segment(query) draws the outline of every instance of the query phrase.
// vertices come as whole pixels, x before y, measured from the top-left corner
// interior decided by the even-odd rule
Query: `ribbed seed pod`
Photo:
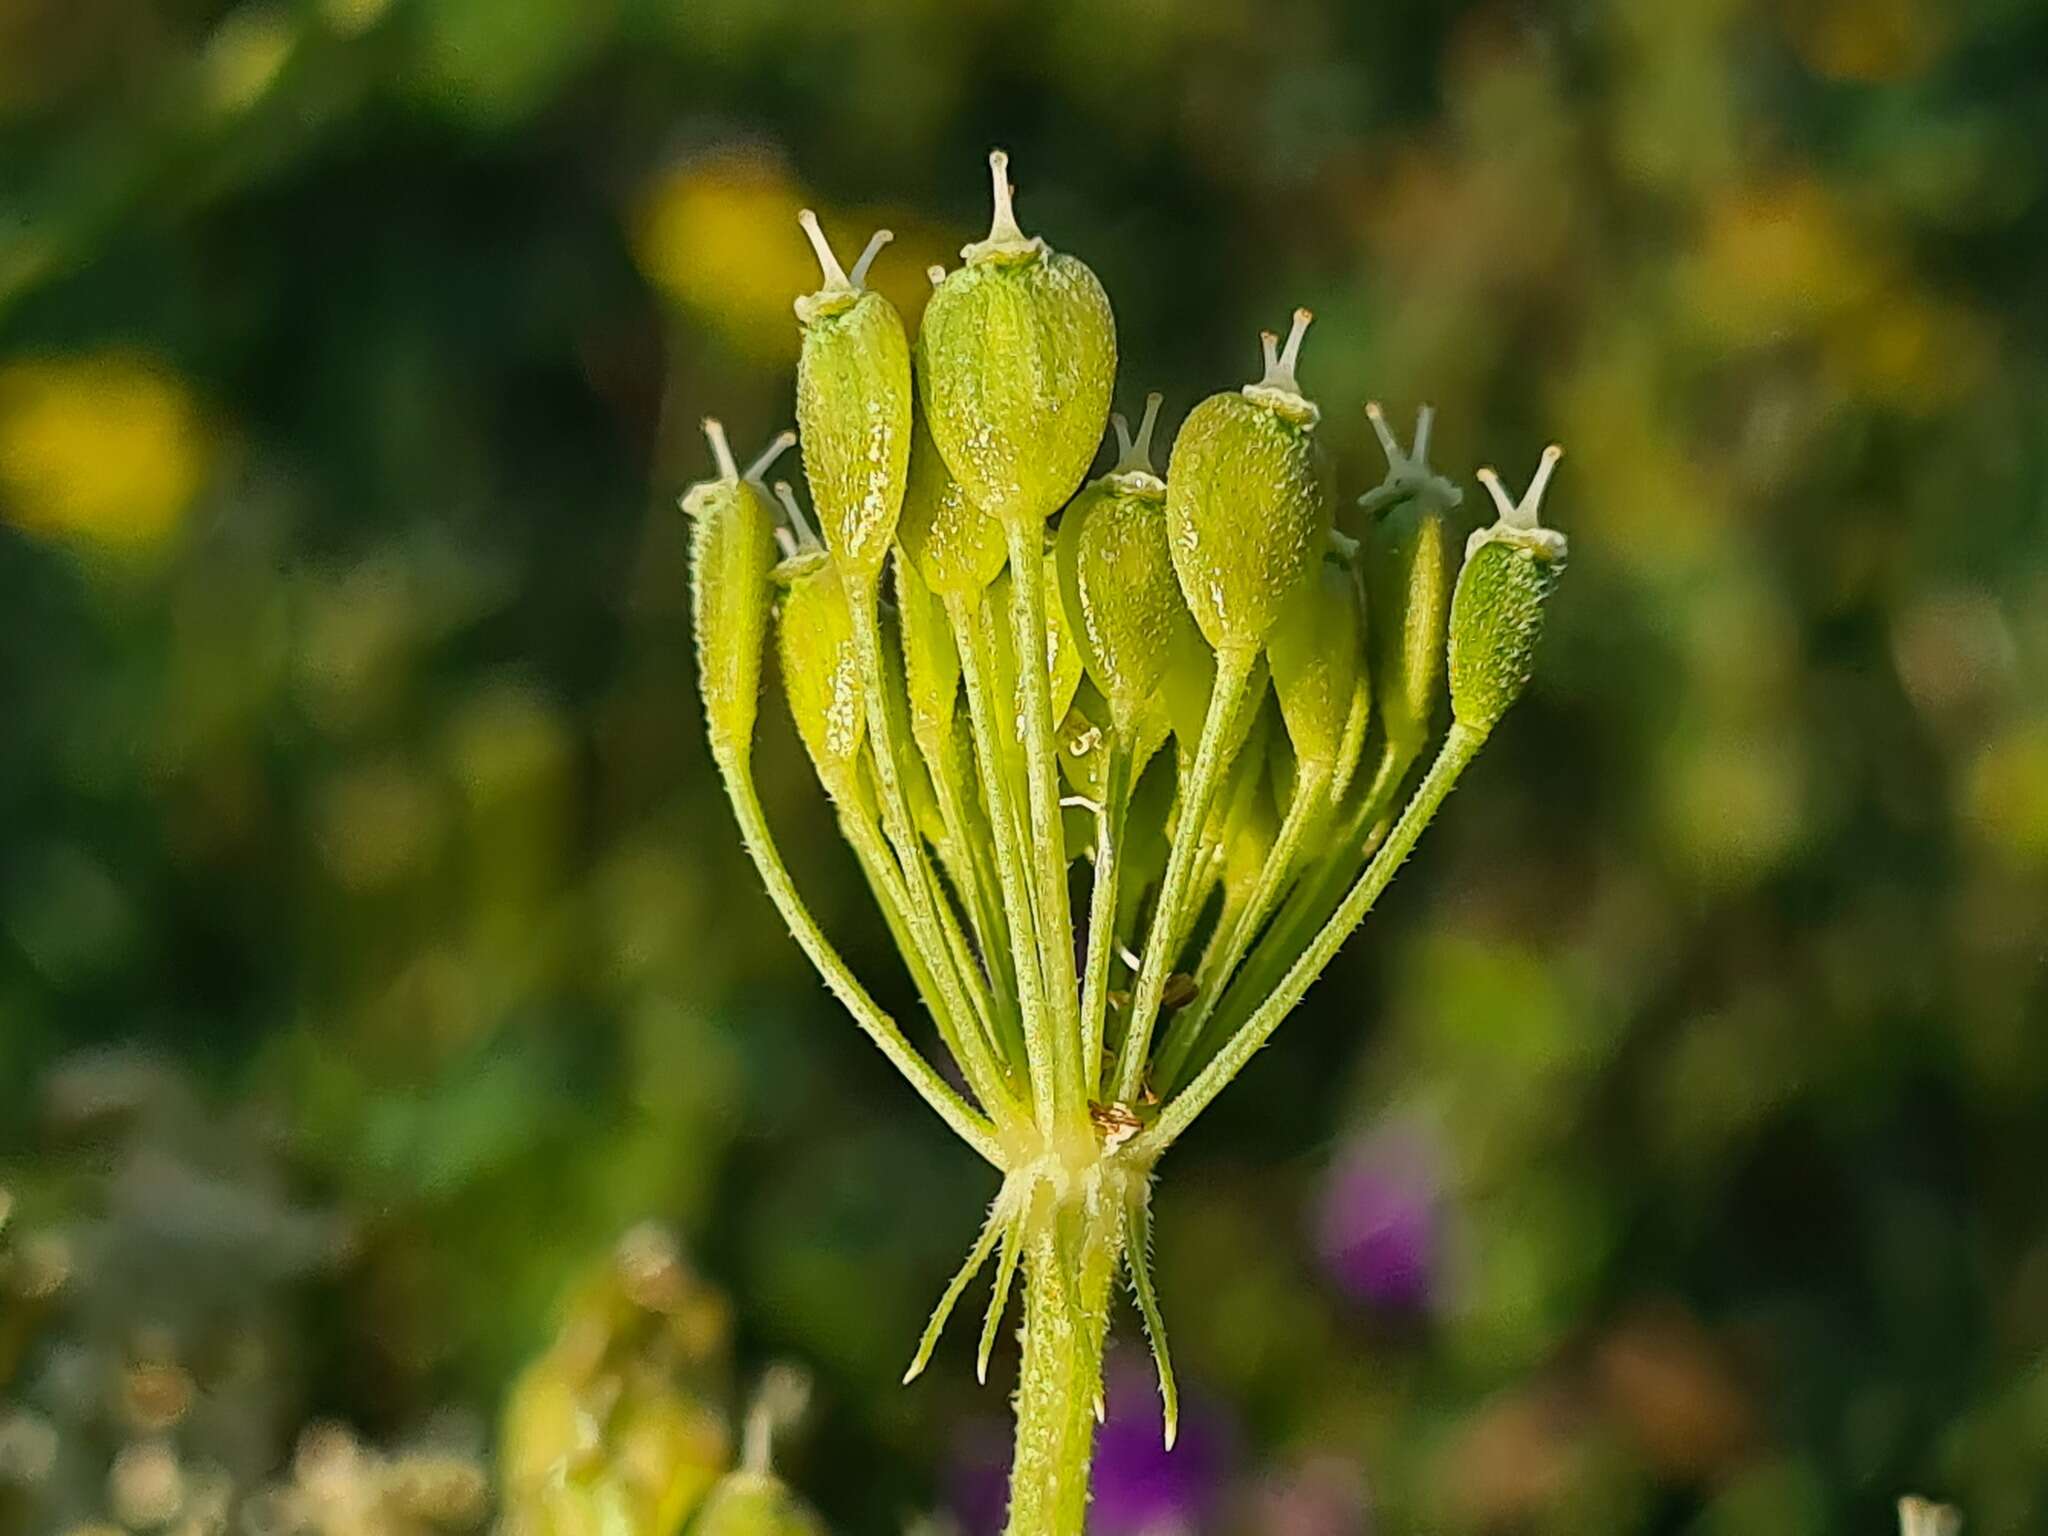
[[[1170,463],[1166,501],[1169,546],[1185,600],[1203,636],[1219,651],[1259,650],[1325,545],[1331,518],[1330,494],[1312,435],[1321,413],[1299,391],[1294,370],[1310,314],[1299,309],[1283,353],[1271,333],[1263,337],[1268,368],[1260,383],[1209,397],[1192,411],[1177,435]]]
[[[886,298],[861,286],[871,262],[891,233],[878,231],[849,275],[841,269],[809,209],[799,219],[818,256],[825,280],[821,289],[795,301],[803,335],[797,375],[797,413],[806,475],[824,539],[846,579],[872,582],[879,572],[893,538],[903,503],[910,447],[912,390],[909,346],[901,318]]]
[[[1561,453],[1555,446],[1546,449],[1532,485],[1519,503],[1510,501],[1492,469],[1479,474],[1500,511],[1499,522],[1472,535],[1452,600],[1449,628],[1448,668],[1454,716],[1459,726],[1484,736],[1523,692],[1532,674],[1534,650],[1541,633],[1543,609],[1566,559],[1567,545],[1563,534],[1540,526],[1538,518],[1542,496]]]
[[[794,723],[824,785],[836,797],[853,792],[867,723],[866,690],[845,587],[835,560],[814,551],[784,565],[789,584],[781,603],[778,618],[779,657],[784,691]]]
[[[1299,602],[1290,606],[1273,629],[1266,646],[1274,687],[1287,735],[1300,762],[1329,768],[1341,755],[1365,664],[1358,584],[1350,570],[1326,560]]]
[[[1178,583],[1166,537],[1166,485],[1153,470],[1149,450],[1161,396],[1150,395],[1137,437],[1128,437],[1122,417],[1114,418],[1123,449],[1116,469],[1087,485],[1063,513],[1055,544],[1058,585],[1063,608],[1090,677],[1107,703],[1112,723],[1132,741],[1163,732],[1169,713],[1163,690],[1170,670],[1202,643]],[[1193,701],[1198,725],[1201,699]]]
[[[1014,218],[1006,155],[997,150],[990,158],[995,204],[990,236],[963,249],[964,265],[938,282],[925,311],[918,338],[920,396],[934,443],[973,502],[1009,526],[1042,523],[1067,501],[1088,471],[1106,424],[1116,369],[1115,325],[1109,299],[1086,264],[1022,233]]]
[[[795,441],[792,433],[781,434],[742,477],[737,468],[721,425],[710,418],[702,424],[720,472],[717,478],[691,486],[682,499],[682,509],[693,521],[691,558],[694,620],[702,695],[711,745],[722,761],[745,757],[750,746],[758,709],[760,669],[772,599],[770,574],[776,559],[774,510],[760,480],[775,457]]]
[[[1402,450],[1377,402],[1367,405],[1367,414],[1387,456],[1389,469],[1381,485],[1360,498],[1360,505],[1376,519],[1368,535],[1367,586],[1375,697],[1387,745],[1402,762],[1414,759],[1429,737],[1443,684],[1444,639],[1452,574],[1446,516],[1462,503],[1462,491],[1428,466],[1428,447],[1433,411],[1427,405],[1420,408],[1412,450]]]
[[[897,530],[897,539],[930,590],[943,596],[970,596],[986,590],[1009,558],[1003,525],[974,503],[938,453],[920,409],[915,415],[902,515]]]

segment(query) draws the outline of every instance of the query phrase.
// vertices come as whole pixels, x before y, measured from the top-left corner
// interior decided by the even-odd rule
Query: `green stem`
[[[898,753],[908,725],[899,730],[882,655],[875,586],[872,581],[847,593],[853,634],[867,696],[868,733],[885,831],[903,875],[905,918],[941,994],[956,1020],[957,1049],[967,1047],[958,1064],[987,1102],[986,1084],[999,1088],[1003,1078],[990,1044],[997,1026],[985,979],[972,964],[963,966],[937,909],[942,898],[922,840],[912,822],[902,784]]]
[[[1484,734],[1454,723],[1430,769],[1381,849],[1339,906],[1270,995],[1184,1091],[1170,1100],[1156,1122],[1131,1143],[1127,1155],[1140,1166],[1149,1166],[1181,1135],[1256,1053],[1295,1006],[1384,891],[1459,778],[1484,743]]]
[[[1056,1106],[1076,1122],[1086,1115],[1086,1099],[1082,1086],[1081,1022],[1068,891],[1064,828],[1058,800],[1051,707],[1042,527],[1013,524],[1008,527],[1013,601],[1012,620],[1024,715],[1021,733],[1025,750],[1033,858],[1030,862],[1037,877],[1038,944],[1044,992],[1051,1006]]]
[[[1112,730],[1107,747],[1092,880],[1082,1013],[1081,1060],[1085,1093],[1092,1099],[1101,1090],[1103,1044],[1106,1028],[1108,977],[1114,949],[1119,870],[1134,760],[1133,747],[1125,730]]]
[[[1002,1029],[1002,1053],[1021,1069],[1025,1061],[1011,958],[997,884],[987,853],[989,840],[973,817],[961,786],[975,783],[976,769],[957,728],[946,728],[929,741],[919,736],[919,750],[925,755],[951,851],[949,871],[962,895],[996,1003]]]
[[[1184,911],[1187,891],[1202,844],[1203,827],[1224,772],[1257,652],[1225,651],[1218,654],[1215,679],[1199,743],[1180,802],[1166,866],[1147,939],[1117,1073],[1115,1098],[1121,1102],[1135,1102],[1143,1085],[1150,1041],[1172,963],[1184,939],[1191,914]]]
[[[1033,1222],[1025,1264],[1025,1316],[1019,1384],[1015,1401],[1016,1424],[1006,1536],[1081,1536],[1084,1532],[1108,1312],[1108,1293],[1119,1253],[1117,1234],[1096,1229],[1078,1210],[1048,1204]],[[1103,1201],[1103,1208],[1121,1218],[1119,1201]]]
[[[748,755],[728,750],[716,756],[747,849],[774,903],[799,945],[836,998],[924,1100],[958,1136],[994,1167],[1004,1168],[1008,1161],[993,1124],[964,1100],[911,1045],[893,1019],[878,1007],[826,938],[797,891],[768,826],[752,777]]]
[[[1225,981],[1217,1005],[1219,1022],[1210,1034],[1225,1033],[1239,1026],[1264,999],[1338,901],[1348,881],[1353,880],[1378,848],[1374,835],[1379,832],[1414,759],[1412,753],[1386,746],[1361,799],[1328,842],[1329,852],[1302,874],[1236,978]]]
[[[1025,867],[1027,861],[1012,795],[1013,775],[1007,752],[1008,736],[1002,731],[995,707],[997,659],[986,597],[947,595],[947,615],[954,628],[969,705],[970,724],[996,852],[999,884],[1007,917],[1030,1083],[1039,1126],[1042,1131],[1053,1125],[1056,1111],[1052,1053],[1036,937],[1036,924]]]
[[[1328,811],[1329,764],[1304,764],[1275,842],[1262,863],[1253,891],[1237,915],[1206,974],[1198,974],[1198,1001],[1168,1023],[1154,1067],[1154,1087],[1161,1095],[1170,1094],[1188,1060],[1196,1055],[1232,974],[1237,970],[1269,914],[1284,893],[1306,837]]]
[[[1022,1111],[999,1072],[992,1078],[982,1070],[983,1051],[970,1048],[960,1032],[977,1029],[974,1019],[957,1020],[940,989],[923,950],[913,937],[900,872],[887,844],[871,819],[848,798],[837,799],[841,835],[854,852],[896,946],[949,1054],[960,1067],[976,1097],[1009,1124],[1022,1117]]]

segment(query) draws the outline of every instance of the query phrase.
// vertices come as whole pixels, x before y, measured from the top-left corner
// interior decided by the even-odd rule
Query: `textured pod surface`
[[[875,292],[860,292],[841,307],[823,306],[805,322],[797,378],[797,412],[804,469],[825,542],[847,576],[872,579],[879,571],[895,533],[904,498],[910,452],[912,391],[909,346],[900,316],[885,298]]]
[[[1103,695],[1120,730],[1133,731],[1140,720],[1164,710],[1161,687],[1182,648],[1200,643],[1175,571],[1167,540],[1163,488],[1157,480],[1133,489],[1137,476],[1109,475],[1088,485],[1064,512],[1055,547],[1062,604],[1090,678]]]
[[[1196,406],[1182,426],[1173,446],[1167,487],[1166,518],[1171,555],[1186,602],[1203,636],[1218,649],[1261,647],[1289,601],[1293,600],[1325,542],[1331,519],[1330,497],[1309,428],[1236,391],[1213,395]]]
[[[1433,504],[1413,502],[1389,509],[1369,535],[1368,575],[1375,697],[1388,743],[1409,757],[1420,751],[1439,705],[1451,574],[1445,513]]]
[[[835,792],[848,784],[860,752],[866,723],[866,695],[846,592],[835,562],[819,557],[795,572],[781,605],[778,628],[779,654],[785,696],[798,731],[823,783]]]
[[[1364,660],[1357,582],[1349,572],[1325,560],[1297,603],[1290,604],[1269,636],[1267,651],[1273,683],[1286,733],[1300,762],[1330,764],[1341,750]]]
[[[708,733],[716,752],[744,751],[751,740],[757,713],[762,657],[772,600],[770,574],[776,559],[773,512],[765,494],[751,481],[712,481],[693,487],[684,500],[684,511],[693,518],[692,547],[693,616],[699,668],[699,688],[706,712]]]
[[[985,590],[1006,564],[1008,551],[1003,526],[969,497],[936,448],[920,410],[913,423],[906,492],[897,532],[898,541],[931,591],[944,595],[971,595]]]
[[[1509,529],[1495,529],[1477,536],[1461,571],[1451,603],[1448,650],[1449,682],[1454,714],[1459,724],[1482,733],[1490,730],[1520,696],[1532,676],[1534,652],[1542,629],[1543,607],[1563,566],[1555,545]]]
[[[1116,331],[1108,297],[1091,270],[1077,259],[1041,247],[1021,254],[993,256],[967,264],[941,281],[927,304],[918,339],[920,396],[934,443],[971,500],[1005,522],[1042,522],[1067,501],[1086,474],[1105,431],[1116,370]]]

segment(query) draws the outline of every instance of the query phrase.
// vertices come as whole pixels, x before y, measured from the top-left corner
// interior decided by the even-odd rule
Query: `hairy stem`
[[[1026,868],[1029,861],[1013,798],[1014,776],[996,702],[998,666],[986,597],[947,597],[947,615],[954,628],[969,705],[970,723],[995,847],[999,884],[1007,916],[1033,1102],[1041,1131],[1052,1124],[1056,1110],[1053,1057],[1037,942],[1036,920]]]
[[[1132,1159],[1148,1166],[1192,1123],[1255,1054],[1297,1004],[1384,891],[1485,739],[1483,734],[1454,723],[1430,769],[1386,841],[1335,912],[1321,928],[1272,993],[1181,1094],[1171,1100],[1156,1121],[1131,1144]]]
[[[1228,763],[1256,654],[1233,650],[1219,653],[1214,684],[1197,750],[1180,798],[1177,821],[1148,936],[1115,1082],[1115,1098],[1126,1103],[1137,1099],[1145,1076],[1151,1036],[1173,961],[1184,939],[1192,914],[1185,911],[1187,893],[1202,844],[1204,825]]]
[[[966,1104],[907,1040],[893,1019],[877,1006],[822,932],[795,887],[768,826],[745,754],[727,751],[716,756],[746,846],[777,909],[828,988],[914,1088],[956,1134],[993,1166],[1003,1168],[1007,1160],[993,1124]]]
[[[1106,1029],[1108,978],[1113,953],[1120,864],[1135,755],[1126,731],[1113,730],[1108,742],[1093,870],[1082,1010],[1081,1062],[1085,1092],[1091,1099],[1101,1091],[1103,1045]]]
[[[1049,1201],[1033,1223],[1025,1263],[1025,1317],[1022,1360],[1016,1402],[1016,1432],[1006,1536],[1082,1536],[1085,1526],[1097,1409],[1102,1393],[1102,1366],[1110,1284],[1119,1254],[1120,1201],[1104,1200],[1103,1211],[1114,1213],[1107,1226],[1078,1209],[1056,1207]]]
[[[1043,990],[1050,1007],[1056,1107],[1074,1121],[1086,1115],[1086,1101],[1082,1090],[1081,1025],[1068,890],[1064,829],[1059,807],[1053,744],[1056,723],[1051,714],[1044,561],[1041,529],[1009,528],[1014,633],[1024,719],[1021,733],[1026,753],[1028,792]]]

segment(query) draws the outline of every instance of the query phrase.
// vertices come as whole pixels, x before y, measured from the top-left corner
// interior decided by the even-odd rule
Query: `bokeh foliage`
[[[1877,1530],[1903,1486],[1952,1497],[1987,1531],[2048,1519],[2048,971],[2048,93],[2048,7],[2035,0],[1588,0],[1565,6],[1130,0],[695,0],[0,0],[0,1168],[23,1223],[90,1217],[75,1124],[50,1106],[56,1062],[122,1045],[183,1063],[206,1103],[263,1117],[304,1198],[345,1214],[347,1255],[292,1321],[294,1402],[396,1435],[448,1402],[486,1411],[545,1337],[562,1286],[641,1216],[669,1219],[736,1307],[743,1358],[794,1353],[821,1381],[802,1481],[844,1529],[880,1529],[939,1499],[998,1400],[974,1396],[961,1352],[909,1393],[889,1386],[985,1190],[808,978],[746,872],[698,739],[676,491],[703,471],[694,422],[714,409],[750,444],[781,427],[809,262],[793,213],[809,201],[841,243],[883,220],[899,233],[876,277],[913,321],[929,263],[978,233],[986,147],[1010,149],[1029,223],[1090,260],[1118,300],[1126,372],[1167,392],[1167,418],[1252,369],[1254,333],[1306,302],[1320,317],[1306,370],[1351,493],[1378,476],[1359,402],[1438,405],[1437,462],[1521,471],[1552,436],[1570,450],[1549,509],[1575,550],[1534,690],[1378,918],[1173,1168],[1158,1260],[1185,1377],[1229,1427],[1215,1525],[1269,1529],[1297,1483],[1355,1462],[1389,1529]],[[1317,1204],[1350,1139],[1423,1146],[1437,1224],[1427,1305],[1388,1316],[1317,1265]],[[857,966],[911,1007],[784,727],[772,721],[761,764],[772,815]]]

